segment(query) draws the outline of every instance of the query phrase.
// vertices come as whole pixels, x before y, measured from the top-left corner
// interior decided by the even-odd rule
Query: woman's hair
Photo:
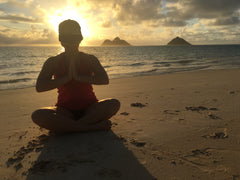
[[[58,28],[59,34],[59,41],[64,42],[80,42],[84,39],[83,38],[81,31],[81,28],[77,21],[71,20],[69,19],[64,21],[59,24],[59,30]]]

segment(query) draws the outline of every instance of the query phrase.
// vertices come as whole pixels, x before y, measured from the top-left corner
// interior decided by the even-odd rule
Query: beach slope
[[[56,91],[41,93],[36,93],[34,88],[0,91],[0,178],[5,180],[38,179],[50,180],[59,179],[139,179],[192,179],[213,180],[240,179],[240,99],[240,86],[238,78],[240,74],[240,69],[216,70],[178,73],[110,80],[110,86],[93,86],[99,99],[111,97],[121,100],[121,108],[118,114],[111,119],[113,124],[111,131],[101,132],[76,133],[64,135],[51,134],[46,130],[38,128],[31,120],[31,112],[42,106],[52,106],[56,101]]]

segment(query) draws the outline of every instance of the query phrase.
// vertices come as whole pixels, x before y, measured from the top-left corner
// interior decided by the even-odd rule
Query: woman
[[[59,24],[59,40],[66,51],[46,60],[38,77],[36,87],[37,92],[41,92],[51,90],[57,88],[58,90],[58,99],[55,107],[48,107],[42,108],[32,113],[32,121],[41,127],[54,131],[63,132],[73,132],[99,130],[107,130],[111,128],[111,123],[109,120],[112,116],[116,114],[120,107],[120,102],[115,99],[107,99],[98,101],[93,91],[92,84],[96,84],[100,85],[109,83],[108,75],[98,60],[95,56],[83,53],[78,50],[80,44],[83,38],[81,33],[81,29],[78,23],[72,20],[66,20]]]

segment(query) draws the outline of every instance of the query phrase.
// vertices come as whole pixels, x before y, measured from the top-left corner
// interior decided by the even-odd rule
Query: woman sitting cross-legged
[[[38,77],[36,85],[36,91],[41,92],[51,90],[57,88],[58,90],[58,99],[55,107],[45,107],[37,110],[32,113],[32,121],[43,128],[58,132],[75,132],[101,130],[109,130],[111,126],[110,118],[117,113],[120,107],[120,102],[115,99],[110,99],[98,100],[93,91],[92,84],[100,85],[109,83],[108,75],[96,57],[79,51],[79,45],[83,38],[81,32],[80,26],[76,21],[70,20],[66,20],[59,24],[59,39],[65,50],[64,52],[56,56],[50,58],[46,60]]]

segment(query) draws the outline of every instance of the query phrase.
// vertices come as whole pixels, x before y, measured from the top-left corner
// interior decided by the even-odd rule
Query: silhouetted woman
[[[98,100],[93,91],[92,84],[100,85],[109,83],[108,75],[96,57],[79,51],[79,45],[83,39],[80,26],[76,21],[70,20],[65,20],[59,24],[59,40],[66,51],[46,60],[38,77],[36,87],[37,92],[48,91],[57,88],[58,90],[58,99],[55,107],[44,107],[33,112],[32,117],[33,122],[42,127],[51,130],[61,132],[74,132],[83,131],[106,130],[111,129],[111,123],[109,120],[112,116],[116,114],[120,107],[120,102],[115,99],[110,99]]]

